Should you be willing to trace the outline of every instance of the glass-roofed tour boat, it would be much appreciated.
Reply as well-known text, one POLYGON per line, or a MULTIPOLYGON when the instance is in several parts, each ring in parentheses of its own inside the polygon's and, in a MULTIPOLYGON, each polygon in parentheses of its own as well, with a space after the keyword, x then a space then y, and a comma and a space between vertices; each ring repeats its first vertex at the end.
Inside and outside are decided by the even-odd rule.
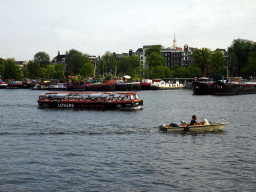
POLYGON ((98 109, 141 109, 141 106, 143 106, 143 100, 138 97, 137 92, 116 92, 118 93, 112 92, 48 92, 41 96, 40 94, 38 102, 40 108, 75 108, 98 109))

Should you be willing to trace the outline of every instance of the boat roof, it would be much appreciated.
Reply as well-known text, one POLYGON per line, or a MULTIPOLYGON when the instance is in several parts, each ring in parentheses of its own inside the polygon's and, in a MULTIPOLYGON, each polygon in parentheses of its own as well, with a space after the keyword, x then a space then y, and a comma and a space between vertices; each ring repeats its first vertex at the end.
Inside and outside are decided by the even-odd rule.
POLYGON ((47 94, 138 94, 138 92, 46 92, 48 93, 44 93, 47 94))

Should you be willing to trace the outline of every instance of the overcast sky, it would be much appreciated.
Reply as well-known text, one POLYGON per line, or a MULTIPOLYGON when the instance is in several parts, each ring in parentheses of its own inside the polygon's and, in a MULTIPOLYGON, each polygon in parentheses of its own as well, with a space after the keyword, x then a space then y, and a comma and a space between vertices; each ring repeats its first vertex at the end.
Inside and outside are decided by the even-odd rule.
POLYGON ((256 0, 136 0, 131 0, 127 1, 121 0, 0 0, 0 57, 5 59, 8 58, 14 58, 18 61, 27 60, 32 60, 35 54, 41 50, 49 54, 51 59, 57 55, 59 50, 61 54, 65 54, 66 50, 74 49, 92 55, 104 55, 106 51, 114 52, 118 53, 127 52, 131 49, 135 51, 145 45, 161 44, 165 47, 171 47, 173 43, 174 32, 175 32, 178 46, 183 47, 185 43, 192 47, 200 48, 205 47, 214 50, 217 48, 222 48, 226 49, 231 45, 233 40, 239 38, 256 41, 256 0))

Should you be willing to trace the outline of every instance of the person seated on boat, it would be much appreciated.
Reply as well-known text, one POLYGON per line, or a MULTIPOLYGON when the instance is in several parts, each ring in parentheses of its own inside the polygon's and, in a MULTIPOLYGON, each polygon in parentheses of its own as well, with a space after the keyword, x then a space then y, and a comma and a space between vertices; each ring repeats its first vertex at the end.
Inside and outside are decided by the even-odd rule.
POLYGON ((197 118, 197 117, 198 116, 194 115, 193 114, 192 119, 190 123, 190 125, 203 125, 203 122, 196 122, 197 118))
POLYGON ((183 126, 185 126, 187 124, 183 121, 181 121, 180 125, 183 126))

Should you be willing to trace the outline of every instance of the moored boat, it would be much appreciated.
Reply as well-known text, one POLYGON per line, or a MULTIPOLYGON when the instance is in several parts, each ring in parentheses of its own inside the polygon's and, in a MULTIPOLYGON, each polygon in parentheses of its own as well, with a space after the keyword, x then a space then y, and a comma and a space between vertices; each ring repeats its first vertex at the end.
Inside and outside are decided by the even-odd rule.
POLYGON ((205 77, 200 77, 202 78, 196 78, 196 79, 192 84, 192 88, 194 96, 195 95, 208 95, 213 94, 214 89, 213 91, 214 82, 205 77))
POLYGON ((9 81, 11 82, 7 82, 7 86, 8 84, 7 88, 23 88, 23 83, 20 81, 9 81))
POLYGON ((120 80, 116 80, 115 89, 117 91, 136 91, 141 90, 140 82, 132 82, 120 80))
POLYGON ((121 92, 117 93, 111 92, 49 92, 42 95, 40 95, 38 101, 39 107, 46 108, 75 108, 98 109, 140 109, 143 104, 143 100, 138 97, 137 92, 121 92))
POLYGON ((242 78, 231 78, 230 82, 217 81, 214 85, 214 95, 220 96, 221 95, 234 95, 251 94, 256 94, 256 82, 250 82, 252 81, 246 82, 244 82, 242 78))
POLYGON ((56 91, 60 90, 58 91, 64 91, 68 89, 67 86, 67 84, 63 83, 59 83, 55 85, 53 84, 48 86, 49 90, 56 91))
POLYGON ((170 125, 166 125, 164 124, 159 126, 159 130, 165 132, 171 131, 175 132, 182 131, 188 131, 192 132, 203 131, 219 131, 223 129, 228 122, 218 122, 214 123, 206 123, 202 125, 195 125, 185 124, 179 125, 171 123, 170 125))
POLYGON ((151 90, 151 88, 152 80, 150 79, 142 79, 142 81, 140 83, 141 90, 151 90))
POLYGON ((176 80, 173 82, 166 82, 160 79, 153 79, 153 81, 151 85, 151 89, 154 90, 167 90, 178 89, 183 88, 186 86, 182 84, 178 81, 180 80, 176 80))
POLYGON ((5 82, 0 79, 0 89, 4 89, 8 86, 6 82, 5 82))
POLYGON ((32 90, 47 90, 50 89, 46 86, 41 84, 35 84, 33 88, 32 86, 32 90))

